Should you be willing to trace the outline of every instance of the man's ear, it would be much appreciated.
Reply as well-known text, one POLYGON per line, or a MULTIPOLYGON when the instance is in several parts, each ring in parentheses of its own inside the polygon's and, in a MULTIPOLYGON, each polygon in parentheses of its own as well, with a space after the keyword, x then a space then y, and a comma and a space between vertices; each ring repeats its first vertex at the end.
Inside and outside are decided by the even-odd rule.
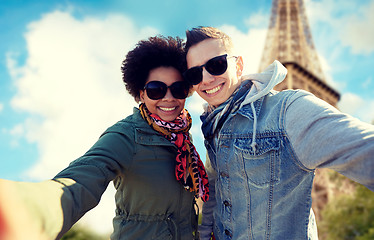
POLYGON ((242 56, 238 56, 236 60, 236 69, 237 77, 240 78, 242 74, 243 70, 243 60, 242 56))

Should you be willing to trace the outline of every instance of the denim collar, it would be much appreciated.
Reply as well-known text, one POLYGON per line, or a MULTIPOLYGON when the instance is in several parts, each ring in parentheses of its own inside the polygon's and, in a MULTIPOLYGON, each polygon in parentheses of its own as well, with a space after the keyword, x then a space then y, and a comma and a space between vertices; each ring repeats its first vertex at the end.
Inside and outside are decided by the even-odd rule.
POLYGON ((206 139, 213 137, 216 131, 220 129, 229 116, 235 112, 237 112, 242 103, 245 99, 250 90, 253 83, 247 80, 241 83, 241 84, 233 94, 232 94, 230 98, 216 108, 214 110, 212 107, 208 108, 206 112, 203 113, 200 118, 202 122, 202 131, 206 139))

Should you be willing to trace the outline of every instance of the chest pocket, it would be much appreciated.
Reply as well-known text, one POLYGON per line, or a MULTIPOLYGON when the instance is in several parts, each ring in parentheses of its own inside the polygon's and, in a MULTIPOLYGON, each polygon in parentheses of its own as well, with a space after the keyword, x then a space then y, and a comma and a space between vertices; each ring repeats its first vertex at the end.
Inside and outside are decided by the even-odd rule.
POLYGON ((135 147, 132 168, 133 173, 139 174, 138 177, 148 181, 152 181, 152 177, 159 180, 164 179, 166 182, 165 174, 169 175, 167 171, 174 172, 175 164, 175 158, 177 154, 177 149, 174 144, 173 144, 164 137, 158 134, 151 134, 138 131, 135 134, 135 147), (158 168, 158 174, 154 173, 154 169, 158 168))
POLYGON ((164 137, 152 130, 149 130, 149 132, 144 132, 140 129, 136 129, 135 134, 135 142, 139 144, 147 145, 166 146, 172 146, 172 144, 164 137))
POLYGON ((175 145, 173 144, 163 136, 162 136, 153 130, 148 130, 148 132, 143 132, 142 129, 136 129, 135 134, 135 143, 141 145, 145 146, 145 150, 150 149, 148 150, 154 149, 150 146, 163 147, 174 147, 175 149, 175 145))
POLYGON ((243 169, 248 179, 250 184, 256 187, 261 188, 267 187, 271 183, 275 184, 279 182, 280 170, 279 150, 280 146, 280 140, 277 136, 272 137, 264 137, 256 138, 256 151, 253 151, 251 146, 252 138, 239 138, 235 139, 234 143, 235 155, 240 163, 243 164, 243 169))

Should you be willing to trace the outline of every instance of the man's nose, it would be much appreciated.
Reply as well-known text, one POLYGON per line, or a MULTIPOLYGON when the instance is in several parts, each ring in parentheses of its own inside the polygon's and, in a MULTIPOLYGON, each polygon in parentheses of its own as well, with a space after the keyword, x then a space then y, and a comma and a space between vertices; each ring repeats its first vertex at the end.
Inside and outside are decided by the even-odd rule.
POLYGON ((205 68, 204 66, 203 70, 202 75, 203 80, 202 78, 202 83, 207 84, 208 84, 214 81, 214 79, 215 79, 213 75, 208 72, 205 68))

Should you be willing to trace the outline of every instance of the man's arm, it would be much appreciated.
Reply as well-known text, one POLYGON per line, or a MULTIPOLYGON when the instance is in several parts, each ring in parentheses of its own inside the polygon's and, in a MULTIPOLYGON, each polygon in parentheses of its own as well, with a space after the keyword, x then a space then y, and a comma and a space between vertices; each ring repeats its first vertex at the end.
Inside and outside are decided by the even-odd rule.
POLYGON ((23 239, 38 240, 55 239, 62 226, 63 219, 61 207, 56 207, 61 205, 59 195, 62 195, 63 192, 60 185, 53 181, 49 181, 38 183, 32 183, 18 182, 0 179, 0 240, 25 240, 23 239), (43 194, 44 191, 54 192, 48 195, 43 194), (51 195, 57 196, 51 199, 51 195))
POLYGON ((374 192, 374 126, 360 121, 359 120, 341 112, 330 105, 311 94, 304 91, 297 91, 289 100, 285 109, 285 115, 284 123, 287 135, 289 138, 299 161, 307 168, 311 169, 320 168, 327 168, 332 169, 365 186, 374 192))

